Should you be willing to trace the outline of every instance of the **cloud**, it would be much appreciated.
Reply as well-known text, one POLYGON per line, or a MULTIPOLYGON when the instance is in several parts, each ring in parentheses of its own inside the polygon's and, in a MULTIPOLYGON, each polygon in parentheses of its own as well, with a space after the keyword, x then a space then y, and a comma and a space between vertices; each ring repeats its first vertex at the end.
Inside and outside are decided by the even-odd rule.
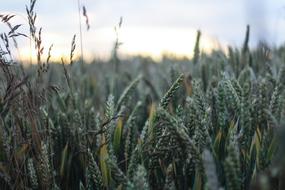
MULTIPOLYGON (((240 46, 243 42, 246 24, 250 24, 252 29, 251 36, 251 43, 253 44, 257 42, 259 38, 265 38, 269 41, 275 42, 281 44, 285 38, 282 34, 285 32, 284 17, 284 3, 280 0, 276 0, 273 2, 269 0, 246 0, 242 1, 230 0, 204 0, 198 1, 174 0, 146 0, 142 1, 126 0, 81 0, 81 3, 86 6, 91 26, 91 30, 87 33, 83 20, 82 23, 84 46, 89 53, 104 54, 111 50, 115 35, 113 28, 118 22, 120 17, 123 16, 123 29, 128 30, 128 35, 123 37, 126 47, 121 51, 127 51, 128 44, 140 43, 144 46, 140 38, 148 35, 148 33, 160 31, 166 34, 170 31, 177 31, 176 36, 182 33, 187 39, 187 31, 194 31, 198 29, 202 30, 202 33, 211 38, 220 41, 225 44, 230 43, 240 46), (131 31, 130 28, 137 28, 131 31)), ((78 12, 77 1, 63 0, 48 0, 44 1, 37 1, 36 8, 38 15, 38 26, 43 26, 43 37, 47 43, 54 43, 62 49, 65 45, 69 49, 71 39, 74 34, 79 34, 78 12)), ((30 1, 16 0, 10 0, 1 5, 0 12, 5 12, 9 11, 22 15, 21 23, 25 22, 25 5, 30 1)), ((169 43, 175 44, 175 34, 169 37, 169 43)), ((163 43, 158 40, 152 43, 163 43)), ((168 50, 168 43, 164 44, 168 50)), ((136 47, 139 51, 143 47, 136 47)), ((147 36, 143 39, 147 41, 147 36)), ((159 46, 160 49, 164 48, 159 46)))

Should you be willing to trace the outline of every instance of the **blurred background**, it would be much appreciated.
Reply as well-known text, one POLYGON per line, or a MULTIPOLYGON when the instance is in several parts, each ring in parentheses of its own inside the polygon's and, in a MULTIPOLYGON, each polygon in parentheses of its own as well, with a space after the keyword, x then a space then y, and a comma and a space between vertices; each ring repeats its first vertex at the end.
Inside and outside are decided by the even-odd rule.
MULTIPOLYGON (((201 41, 201 47, 204 52, 209 52, 214 48, 226 49, 228 44, 235 46, 240 47, 243 41, 247 24, 251 25, 251 33, 250 46, 255 46, 259 40, 266 41, 275 46, 283 44, 285 40, 285 14, 284 1, 280 0, 205 0, 198 1, 190 0, 146 0, 142 1, 126 0, 79 0, 81 14, 82 36, 84 55, 85 59, 90 62, 94 57, 105 59, 110 57, 114 42, 117 37, 113 27, 117 26, 121 16, 123 20, 122 26, 118 32, 119 40, 122 44, 119 50, 121 56, 138 55, 150 56, 157 59, 164 53, 170 53, 180 56, 192 57, 197 29, 201 30, 202 34, 201 41), (90 26, 88 31, 83 14, 83 7, 85 5, 90 26)), ((72 38, 74 34, 77 34, 77 47, 80 47, 79 30, 78 0, 42 0, 37 2, 35 9, 38 15, 37 21, 36 25, 43 28, 42 36, 46 53, 50 44, 54 45, 52 52, 52 59, 57 60, 61 57, 69 56, 69 51, 72 38)), ((12 22, 23 24, 21 30, 28 35, 28 24, 25 11, 25 4, 29 4, 29 0, 6 0, 5 3, 1 3, 0 14, 8 13, 18 15, 12 22)), ((19 52, 18 56, 23 60, 28 59, 31 53, 28 39, 22 38, 19 43, 19 52)), ((79 52, 79 48, 77 48, 77 56, 79 52)))

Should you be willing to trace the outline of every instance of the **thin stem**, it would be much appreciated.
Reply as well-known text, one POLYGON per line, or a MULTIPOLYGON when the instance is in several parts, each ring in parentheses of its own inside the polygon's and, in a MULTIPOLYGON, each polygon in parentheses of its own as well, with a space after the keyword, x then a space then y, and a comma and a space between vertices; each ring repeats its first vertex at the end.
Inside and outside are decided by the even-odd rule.
POLYGON ((29 56, 30 62, 31 65, 32 63, 32 38, 31 40, 32 36, 31 31, 30 33, 29 44, 30 52, 29 56))
POLYGON ((83 63, 83 46, 82 33, 81 18, 81 7, 80 0, 77 0, 78 5, 78 9, 79 23, 80 37, 80 45, 81 53, 80 60, 81 58, 81 63, 83 63))

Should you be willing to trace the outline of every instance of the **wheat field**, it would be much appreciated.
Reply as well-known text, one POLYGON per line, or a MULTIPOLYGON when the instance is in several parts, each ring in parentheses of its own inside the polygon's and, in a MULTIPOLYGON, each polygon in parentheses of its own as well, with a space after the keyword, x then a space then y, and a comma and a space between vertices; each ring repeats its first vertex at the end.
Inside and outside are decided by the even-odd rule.
POLYGON ((247 26, 243 47, 239 48, 229 47, 227 53, 218 49, 209 54, 201 52, 199 46, 201 32, 197 31, 197 37, 193 59, 183 59, 167 56, 159 62, 146 57, 136 57, 121 59, 116 52, 120 42, 116 41, 111 59, 107 61, 97 61, 87 64, 81 59, 74 59, 74 52, 77 47, 75 35, 72 40, 69 59, 56 63, 50 63, 51 47, 47 59, 43 59, 43 48, 41 30, 36 25, 35 0, 32 0, 30 5, 26 7, 30 30, 29 36, 18 32, 19 25, 12 26, 10 22, 14 15, 0 15, 0 23, 10 28, 9 32, 1 32, 0 57, 0 189, 18 189, 71 190, 116 189, 139 190, 155 189, 172 190, 178 189, 209 190, 233 190, 254 189, 258 190, 285 189, 284 141, 285 97, 284 89, 285 83, 285 50, 283 46, 276 48, 271 47, 265 43, 261 43, 255 48, 249 48, 250 28, 247 26), (36 65, 26 65, 12 58, 13 45, 21 36, 30 38, 36 51, 36 65))

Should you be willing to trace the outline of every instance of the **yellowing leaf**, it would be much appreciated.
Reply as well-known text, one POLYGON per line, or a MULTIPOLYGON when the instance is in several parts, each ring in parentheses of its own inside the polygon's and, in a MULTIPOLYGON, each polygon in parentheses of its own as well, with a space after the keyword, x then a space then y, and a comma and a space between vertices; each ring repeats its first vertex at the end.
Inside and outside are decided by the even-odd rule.
POLYGON ((67 143, 64 148, 62 152, 61 160, 60 169, 60 175, 63 176, 64 175, 64 171, 67 158, 68 154, 68 143, 67 143))
POLYGON ((221 142, 222 133, 220 130, 216 136, 214 143, 214 147, 213 145, 215 151, 215 155, 219 155, 220 142, 221 142))
POLYGON ((106 160, 108 158, 108 154, 106 142, 104 135, 102 136, 102 140, 101 144, 104 144, 100 149, 100 157, 99 155, 100 161, 99 159, 101 174, 102 172, 103 184, 106 186, 104 187, 108 187, 110 179, 110 174, 109 169, 107 165, 106 160))
POLYGON ((113 144, 115 152, 118 153, 120 149, 121 139, 122 133, 123 123, 122 118, 119 118, 118 121, 117 125, 114 132, 114 137, 113 144))
POLYGON ((194 185, 193 189, 197 190, 201 190, 203 186, 202 187, 202 182, 200 174, 197 172, 196 171, 195 176, 194 184, 193 187, 194 185))

